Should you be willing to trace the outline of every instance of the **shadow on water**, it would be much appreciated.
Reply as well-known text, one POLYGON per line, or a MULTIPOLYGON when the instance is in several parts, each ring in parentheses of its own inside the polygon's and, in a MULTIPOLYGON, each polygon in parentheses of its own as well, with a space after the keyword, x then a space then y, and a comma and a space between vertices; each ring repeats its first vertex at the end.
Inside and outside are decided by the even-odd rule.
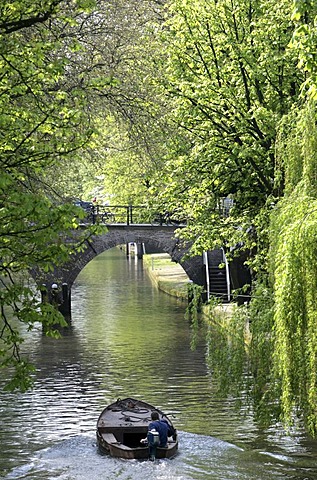
POLYGON ((180 450, 177 456, 171 460, 158 460, 154 462, 116 459, 98 452, 94 436, 76 436, 37 452, 29 463, 14 469, 4 477, 0 477, 4 480, 25 479, 88 480, 95 480, 99 479, 108 480, 139 480, 143 479, 164 480, 201 480, 205 479, 226 480, 249 480, 253 479, 264 480, 280 480, 284 479, 295 480, 316 480, 317 471, 315 459, 311 459, 311 466, 305 458, 305 464, 301 472, 298 461, 287 456, 275 455, 264 452, 246 451, 231 444, 212 437, 183 432, 179 432, 180 442, 180 450), (281 474, 281 464, 285 472, 281 474))

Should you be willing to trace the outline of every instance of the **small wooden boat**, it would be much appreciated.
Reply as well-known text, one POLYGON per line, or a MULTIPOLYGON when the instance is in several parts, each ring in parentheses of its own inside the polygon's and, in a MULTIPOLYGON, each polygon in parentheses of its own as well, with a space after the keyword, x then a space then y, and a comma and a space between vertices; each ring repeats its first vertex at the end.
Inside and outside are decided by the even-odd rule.
POLYGON ((141 439, 147 438, 148 426, 151 421, 151 412, 154 411, 158 412, 160 421, 162 419, 168 422, 173 432, 173 436, 168 438, 168 443, 166 448, 157 447, 156 458, 171 458, 176 455, 178 448, 178 444, 177 433, 172 424, 171 420, 160 410, 145 402, 131 398, 127 398, 122 400, 120 399, 106 407, 99 416, 97 423, 97 443, 99 448, 102 453, 107 453, 114 457, 118 457, 126 459, 147 459, 149 455, 148 446, 140 443, 141 439))

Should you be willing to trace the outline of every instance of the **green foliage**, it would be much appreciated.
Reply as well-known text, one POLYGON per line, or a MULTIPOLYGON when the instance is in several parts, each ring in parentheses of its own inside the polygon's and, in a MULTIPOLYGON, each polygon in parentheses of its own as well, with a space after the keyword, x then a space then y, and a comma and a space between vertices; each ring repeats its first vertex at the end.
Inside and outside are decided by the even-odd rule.
POLYGON ((316 316, 317 286, 316 282, 317 262, 317 203, 316 198, 308 195, 303 183, 299 183, 292 194, 281 202, 274 216, 272 223, 272 260, 274 279, 275 303, 274 323, 275 345, 274 357, 275 361, 276 376, 280 378, 282 383, 282 412, 284 420, 291 421, 295 408, 303 415, 310 431, 316 436, 317 430, 317 417, 316 413, 317 391, 316 375, 317 357, 317 320, 316 316))
POLYGON ((276 170, 275 145, 277 127, 284 114, 288 112, 296 100, 303 77, 297 66, 297 57, 287 47, 292 37, 291 6, 290 1, 276 2, 270 0, 256 1, 249 4, 241 0, 229 1, 225 0, 217 1, 210 0, 185 2, 176 0, 170 5, 168 18, 161 31, 166 55, 162 57, 161 83, 171 106, 170 122, 177 126, 177 131, 168 144, 168 152, 165 156, 165 167, 158 172, 153 189, 155 200, 160 202, 163 210, 174 210, 187 219, 187 228, 181 231, 182 238, 193 241, 193 253, 200 253, 204 250, 250 242, 248 235, 251 226, 263 225, 262 207, 266 211, 273 200, 283 193, 281 181, 278 187, 275 180, 276 170), (234 207, 226 219, 218 211, 221 199, 228 196, 234 200, 234 207))
POLYGON ((233 395, 239 402, 241 399, 241 392, 245 390, 248 377, 247 367, 248 365, 248 355, 249 343, 246 320, 246 314, 245 307, 236 310, 233 314, 228 316, 219 305, 214 304, 210 310, 210 315, 208 319, 208 324, 207 343, 208 347, 207 352, 207 361, 214 380, 220 392, 224 395, 233 395))
MULTIPOLYGON (((141 205, 146 202, 148 194, 148 187, 147 180, 151 175, 152 164, 144 154, 143 158, 131 145, 131 140, 128 134, 126 125, 122 120, 120 121, 110 114, 107 117, 98 121, 98 125, 101 135, 95 139, 95 143, 98 153, 100 167, 99 172, 100 176, 99 184, 101 188, 97 198, 103 198, 113 205, 141 205)), ((90 181, 90 188, 92 188, 93 181, 90 181)))
POLYGON ((285 422, 291 423, 295 413, 302 418, 311 434, 317 436, 317 416, 316 412, 317 398, 316 369, 317 361, 316 292, 317 252, 316 248, 317 232, 317 177, 316 120, 315 103, 310 99, 303 107, 291 113, 282 125, 278 146, 279 158, 279 166, 285 170, 285 196, 272 212, 270 228, 270 260, 269 264, 272 284, 274 288, 274 349, 273 356, 275 381, 280 380, 280 394, 281 416, 285 422))
POLYGON ((225 392, 228 385, 247 387, 257 418, 267 423, 280 418, 290 424, 295 413, 302 417, 311 433, 316 434, 316 277, 316 126, 315 105, 311 103, 301 110, 298 103, 301 84, 314 99, 316 58, 316 44, 314 22, 316 7, 311 3, 297 2, 299 9, 292 17, 300 23, 292 38, 291 2, 254 1, 251 10, 245 2, 229 2, 225 1, 173 2, 168 28, 164 33, 168 43, 169 60, 166 81, 174 103, 174 118, 181 130, 186 131, 167 163, 164 173, 165 190, 161 197, 188 214, 188 227, 184 238, 194 240, 197 254, 200 250, 241 243, 257 256, 250 265, 258 280, 253 287, 251 303, 247 313, 241 309, 228 325, 225 321, 210 329, 210 360, 213 372, 225 392), (228 218, 223 219, 217 212, 218 199, 228 195, 234 197, 235 205, 228 218), (251 319, 249 344, 245 350, 245 321, 251 319), (297 65, 297 51, 300 57, 299 67, 310 74, 306 83, 297 65), (248 233, 251 224, 255 235, 248 233))
POLYGON ((292 17, 296 27, 290 45, 299 52, 299 67, 307 73, 306 79, 302 86, 302 91, 314 100, 317 100, 317 60, 316 55, 317 37, 316 30, 317 8, 315 2, 308 0, 304 1, 300 0, 294 0, 294 8, 292 17))
POLYGON ((276 414, 287 424, 292 424, 296 415, 303 419, 308 431, 315 437, 317 433, 317 416, 316 411, 317 399, 316 370, 317 360, 316 293, 317 263, 316 239, 317 231, 317 185, 316 104, 316 38, 315 25, 317 10, 314 2, 294 0, 293 18, 296 28, 289 46, 299 54, 299 66, 306 74, 306 79, 302 85, 302 104, 297 105, 283 118, 279 128, 276 147, 277 157, 276 186, 286 193, 271 212, 269 234, 269 258, 270 286, 274 294, 272 307, 268 310, 263 307, 259 312, 268 312, 267 347, 266 358, 270 359, 270 363, 260 362, 260 368, 265 367, 263 378, 269 382, 261 401, 266 401, 268 395, 275 400, 276 414))
POLYGON ((314 104, 309 102, 303 109, 292 112, 282 122, 277 144, 278 164, 285 172, 285 197, 278 202, 268 203, 267 209, 261 211, 256 230, 262 232, 256 245, 260 254, 252 265, 256 271, 257 280, 253 282, 252 299, 249 307, 244 312, 239 309, 240 314, 249 325, 250 334, 244 371, 235 371, 231 378, 228 373, 232 367, 231 357, 226 353, 231 343, 226 341, 226 333, 231 339, 232 331, 242 341, 244 332, 235 325, 235 313, 231 325, 217 326, 212 338, 212 345, 220 345, 220 353, 211 348, 215 370, 224 381, 223 390, 229 385, 234 389, 245 379, 244 385, 257 419, 266 425, 281 419, 286 426, 292 424, 297 416, 303 420, 309 432, 316 436, 316 367, 317 363, 316 322, 316 268, 317 205, 316 200, 316 133, 314 104), (268 267, 269 276, 265 275, 268 267), (261 267, 261 259, 265 268, 261 267))
POLYGON ((202 296, 204 288, 201 286, 191 282, 191 283, 188 284, 188 297, 189 301, 188 304, 186 311, 186 318, 189 319, 197 319, 198 315, 199 314, 201 310, 202 300, 202 296))
POLYGON ((248 368, 248 391, 256 419, 262 424, 268 426, 276 421, 280 420, 281 409, 280 405, 281 387, 279 379, 274 377, 273 372, 273 362, 274 340, 273 330, 274 322, 274 298, 272 289, 272 285, 268 282, 267 276, 260 275, 253 288, 252 299, 248 309, 246 320, 248 323, 250 335, 248 368))
POLYGON ((41 303, 36 292, 33 287, 26 284, 25 278, 27 272, 24 272, 24 280, 20 279, 21 271, 19 276, 10 274, 11 269, 1 268, 0 289, 1 321, 0 350, 0 367, 7 369, 12 372, 12 376, 5 386, 6 390, 19 389, 24 391, 32 386, 34 369, 31 363, 21 356, 20 351, 24 341, 24 329, 30 331, 42 325, 47 335, 58 338, 59 334, 57 327, 66 325, 65 318, 51 305, 41 303))
POLYGON ((271 285, 266 285, 262 278, 254 286, 251 304, 233 308, 229 315, 223 308, 216 304, 211 305, 207 319, 208 328, 207 343, 207 359, 214 380, 219 390, 224 395, 232 395, 237 401, 237 406, 251 409, 256 419, 262 426, 268 426, 280 419, 281 409, 280 399, 281 393, 280 381, 273 376, 273 359, 274 341, 272 331, 273 326, 274 304, 271 285))
POLYGON ((203 287, 198 285, 194 283, 189 283, 187 287, 188 291, 188 303, 185 314, 185 318, 191 321, 192 332, 191 347, 194 350, 196 346, 197 337, 199 326, 199 321, 201 310, 202 303, 203 287))
POLYGON ((11 391, 18 390, 24 392, 32 388, 33 384, 33 376, 35 371, 35 367, 23 360, 21 361, 17 361, 11 362, 15 368, 14 372, 12 376, 4 388, 5 391, 11 391))
MULTIPOLYGON (((13 377, 7 388, 27 388, 31 383, 32 366, 21 355, 24 329, 32 330, 36 324, 43 326, 48 335, 58 336, 56 325, 64 325, 64 318, 51 306, 42 306, 34 289, 20 281, 20 274, 27 278, 29 270, 35 269, 45 272, 53 271, 54 265, 65 263, 71 252, 83 245, 85 234, 70 235, 77 227, 79 210, 75 206, 58 201, 54 186, 45 184, 46 170, 54 165, 55 178, 60 174, 64 159, 71 155, 74 160, 75 153, 88 142, 92 134, 84 90, 74 76, 70 83, 67 69, 70 64, 70 48, 58 38, 58 14, 64 26, 69 24, 70 17, 60 1, 44 2, 7 2, 1 7, 0 36, 0 64, 1 70, 0 103, 0 141, 1 163, 0 196, 0 310, 0 365, 14 369, 13 377)), ((76 2, 72 2, 73 16, 76 12, 76 2)), ((79 10, 83 11, 84 1, 79 10)))
POLYGON ((258 418, 268 421, 278 418, 290 423, 295 411, 304 419, 310 431, 316 435, 316 320, 314 311, 316 284, 316 151, 316 120, 314 99, 316 94, 316 7, 314 2, 260 0, 252 2, 219 0, 189 1, 174 0, 170 5, 168 18, 162 32, 166 55, 163 68, 162 83, 172 106, 171 120, 178 126, 178 137, 170 142, 164 169, 158 174, 156 194, 161 204, 181 212, 187 219, 187 228, 180 233, 184 239, 193 241, 193 252, 240 244, 256 258, 249 261, 256 282, 253 286, 252 300, 247 313, 240 309, 241 322, 218 326, 211 336, 220 349, 211 349, 211 363, 214 370, 220 365, 219 376, 226 384, 247 372, 247 383, 258 418), (234 199, 234 206, 226 219, 218 211, 220 199, 227 196, 234 199), (250 341, 245 358, 243 325, 250 314, 250 341), (304 95, 308 93, 313 102, 306 105, 304 95))
MULTIPOLYGON (((51 272, 54 265, 65 262, 72 250, 83 248, 84 240, 79 234, 66 243, 65 239, 77 226, 80 211, 62 199, 80 196, 89 199, 97 192, 105 199, 119 203, 152 203, 156 210, 167 211, 187 220, 187 228, 182 230, 182 238, 193 242, 193 253, 221 247, 241 245, 251 256, 249 263, 255 278, 250 306, 237 309, 231 321, 213 315, 209 327, 208 356, 212 372, 222 390, 237 395, 240 389, 247 390, 257 417, 266 423, 278 418, 291 423, 294 412, 303 417, 310 432, 317 434, 317 389, 316 384, 317 340, 315 311, 316 297, 317 145, 315 105, 317 77, 316 41, 316 7, 314 2, 297 0, 291 1, 255 0, 248 3, 243 0, 174 0, 168 3, 163 24, 159 2, 65 0, 5 2, 0 7, 0 142, 1 164, 0 193, 0 308, 0 359, 2 366, 15 370, 8 388, 26 390, 32 383, 33 369, 20 354, 24 330, 43 326, 46 334, 58 337, 58 327, 65 321, 52 306, 40 303, 33 288, 19 281, 17 276, 35 267, 44 272, 51 272), (229 217, 223 217, 219 209, 222 198, 228 196, 235 201, 229 217)), ((194 347, 198 327, 201 290, 194 285, 188 312, 192 322, 194 347)))
MULTIPOLYGON (((143 113, 153 108, 153 102, 146 99, 146 85, 142 86, 143 78, 142 61, 135 62, 138 45, 149 21, 158 14, 151 8, 156 3, 116 0, 95 2, 91 0, 60 0, 36 1, 23 0, 5 2, 0 7, 0 62, 1 74, 0 97, 0 142, 1 164, 0 193, 0 278, 2 282, 0 336, 6 347, 0 351, 0 362, 18 369, 11 386, 26 388, 29 380, 21 381, 23 374, 28 375, 27 361, 20 356, 24 325, 31 328, 38 323, 43 325, 46 334, 58 336, 56 325, 64 323, 57 311, 37 301, 32 288, 17 283, 16 276, 35 269, 41 272, 52 272, 55 265, 63 264, 73 251, 84 248, 86 235, 76 229, 83 212, 71 204, 74 197, 90 198, 90 192, 100 188, 107 173, 107 162, 117 190, 124 192, 136 185, 136 177, 132 178, 131 172, 136 172, 141 185, 134 190, 139 199, 142 195, 142 169, 151 165, 149 152, 142 157, 139 152, 146 150, 146 135, 141 135, 149 117, 143 113), (119 144, 115 145, 120 128, 113 126, 113 118, 120 118, 123 126, 119 144), (123 172, 117 167, 123 160, 127 175, 124 182, 116 182, 123 172), (136 141, 143 145, 135 148, 136 141), (107 124, 105 118, 112 120, 107 124), (140 101, 141 90, 144 94, 140 101)), ((87 235, 101 230, 97 225, 87 235)))

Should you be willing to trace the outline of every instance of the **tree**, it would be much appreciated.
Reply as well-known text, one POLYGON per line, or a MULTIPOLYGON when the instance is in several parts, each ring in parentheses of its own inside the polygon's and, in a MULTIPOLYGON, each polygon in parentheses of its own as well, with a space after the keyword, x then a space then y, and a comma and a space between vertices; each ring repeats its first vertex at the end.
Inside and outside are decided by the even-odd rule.
MULTIPOLYGON (((250 343, 246 346, 238 331, 241 326, 241 309, 231 323, 232 327, 237 321, 237 329, 231 333, 228 358, 238 354, 241 367, 241 352, 247 351, 246 365, 252 383, 249 388, 257 415, 269 421, 281 419, 286 423, 292 422, 296 415, 303 419, 309 432, 316 436, 317 385, 316 380, 317 357, 316 308, 316 116, 315 112, 316 88, 316 43, 315 24, 317 12, 314 2, 294 1, 294 12, 292 2, 222 0, 214 1, 175 1, 171 5, 171 15, 163 29, 163 37, 166 43, 165 88, 173 106, 172 118, 179 127, 179 140, 172 145, 160 182, 167 187, 160 195, 163 201, 186 212, 189 222, 186 237, 193 240, 196 252, 221 246, 242 243, 247 247, 257 246, 256 259, 253 266, 257 273, 250 306, 244 314, 252 318, 250 343), (223 218, 216 212, 221 196, 234 199, 234 206, 228 218, 223 218), (251 225, 255 227, 256 240, 245 233, 251 225), (232 346, 233 339, 239 347, 236 352, 232 346), (296 22, 295 34, 292 19, 296 22)), ((232 371, 233 365, 227 361, 227 373, 232 371)), ((218 353, 213 349, 211 362, 218 353)), ((227 329, 221 338, 227 340, 227 329)), ((224 347, 221 352, 222 358, 226 352, 224 347)))
POLYGON ((291 6, 289 1, 278 2, 254 0, 249 2, 234 0, 215 1, 211 0, 185 2, 176 0, 170 4, 171 17, 163 28, 163 37, 166 43, 165 88, 173 103, 173 121, 177 123, 180 134, 179 151, 171 149, 170 160, 166 162, 163 181, 167 186, 167 196, 171 202, 183 209, 189 217, 195 219, 184 234, 194 240, 197 252, 225 243, 234 245, 239 240, 248 241, 242 234, 257 222, 257 215, 269 200, 283 193, 275 187, 275 147, 276 129, 279 121, 297 99, 298 91, 303 77, 296 67, 297 59, 287 47, 292 35, 291 6), (235 199, 230 219, 223 220, 215 211, 220 199, 228 195, 235 199))
POLYGON ((282 120, 277 143, 278 165, 285 179, 285 194, 272 213, 270 228, 270 270, 272 287, 274 292, 274 304, 273 369, 275 382, 280 384, 280 395, 281 415, 284 421, 291 422, 296 414, 303 419, 308 430, 313 436, 317 436, 317 389, 316 372, 317 368, 316 277, 317 272, 316 255, 317 221, 317 189, 316 176, 317 172, 316 117, 316 44, 315 23, 317 16, 317 8, 313 3, 295 1, 293 17, 295 24, 295 29, 291 45, 293 49, 299 53, 299 67, 307 75, 301 89, 301 103, 282 120))
MULTIPOLYGON (((104 198, 115 189, 121 177, 127 170, 137 172, 132 189, 136 187, 139 192, 147 192, 143 183, 148 183, 154 174, 162 165, 161 157, 166 135, 166 122, 161 121, 167 107, 152 81, 156 66, 150 55, 160 47, 152 40, 160 18, 163 2, 153 1, 148 2, 112 0, 99 2, 90 14, 80 16, 80 30, 76 24, 66 26, 58 22, 54 29, 54 37, 66 39, 70 48, 67 81, 71 86, 75 82, 79 83, 89 100, 90 110, 96 134, 88 148, 84 148, 80 153, 83 163, 96 166, 98 181, 98 191, 102 188, 100 178, 105 177, 104 198), (121 167, 123 156, 125 167, 121 167)), ((90 177, 85 177, 93 192, 92 168, 89 168, 90 177)), ((123 194, 122 187, 118 186, 116 196, 123 194)), ((90 197, 92 193, 85 191, 82 195, 90 197)))
MULTIPOLYGON (((75 186, 70 171, 82 172, 79 177, 83 184, 88 175, 100 174, 104 159, 95 160, 99 134, 104 134, 101 118, 108 115, 123 119, 132 131, 139 132, 144 104, 140 100, 139 80, 132 66, 139 36, 150 18, 157 14, 161 2, 143 2, 118 0, 95 2, 91 0, 53 0, 44 2, 22 0, 5 2, 0 8, 0 62, 1 66, 0 113, 1 130, 0 137, 1 164, 0 195, 0 249, 2 261, 0 268, 2 287, 0 298, 1 316, 0 335, 1 339, 0 360, 2 365, 16 368, 8 388, 29 388, 31 366, 19 355, 23 337, 18 324, 22 322, 31 330, 40 321, 48 334, 57 334, 52 325, 64 321, 51 306, 40 303, 36 292, 23 281, 28 270, 35 266, 46 271, 65 261, 74 249, 83 248, 84 239, 79 235, 71 242, 64 242, 65 235, 69 237, 82 213, 70 203, 64 202, 65 198, 87 193, 84 185, 75 186), (82 173, 83 165, 91 160, 88 172, 82 173)), ((141 140, 137 133, 130 136, 141 140)))
MULTIPOLYGON (((67 80, 67 47, 62 55, 60 43, 54 40, 52 22, 61 15, 65 24, 72 20, 62 11, 63 1, 45 2, 20 2, 7 2, 1 7, 0 42, 1 83, 0 92, 0 120, 1 126, 0 141, 1 163, 0 198, 0 241, 1 263, 0 267, 1 285, 0 295, 1 321, 0 333, 1 339, 0 359, 1 365, 16 368, 8 388, 28 388, 30 384, 29 372, 33 369, 20 355, 20 346, 24 339, 14 319, 24 323, 29 330, 39 322, 43 324, 49 334, 56 335, 53 325, 64 320, 51 306, 41 304, 35 291, 21 279, 33 266, 46 271, 67 260, 69 254, 81 245, 83 238, 66 244, 62 237, 76 227, 75 213, 80 216, 80 211, 70 204, 59 204, 51 193, 53 189, 45 188, 43 181, 43 172, 53 164, 57 170, 67 156, 72 156, 89 141, 93 131, 85 104, 85 95, 79 84, 70 86, 67 80)), ((90 2, 73 1, 74 12, 82 11, 90 2)))

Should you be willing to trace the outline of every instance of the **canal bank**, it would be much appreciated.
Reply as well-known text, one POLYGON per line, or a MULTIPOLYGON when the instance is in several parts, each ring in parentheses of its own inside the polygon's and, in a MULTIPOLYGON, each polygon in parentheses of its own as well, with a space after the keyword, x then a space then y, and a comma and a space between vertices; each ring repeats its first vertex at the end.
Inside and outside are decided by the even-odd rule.
MULTIPOLYGON (((184 270, 179 264, 172 261, 170 255, 166 253, 157 253, 155 254, 147 254, 143 256, 143 260, 144 266, 152 282, 156 285, 158 289, 170 295, 178 298, 188 303, 188 286, 190 285, 191 281, 184 270)), ((208 304, 202 305, 202 313, 205 317, 210 318, 217 312, 217 316, 221 318, 226 318, 231 317, 235 304, 233 303, 226 304, 222 304, 215 308, 215 304, 208 304)))
POLYGON ((170 255, 166 253, 158 253, 156 254, 148 254, 143 256, 143 262, 146 269, 152 282, 156 285, 158 289, 170 295, 178 298, 184 301, 188 302, 188 286, 191 282, 183 268, 178 264, 172 261, 170 255))

